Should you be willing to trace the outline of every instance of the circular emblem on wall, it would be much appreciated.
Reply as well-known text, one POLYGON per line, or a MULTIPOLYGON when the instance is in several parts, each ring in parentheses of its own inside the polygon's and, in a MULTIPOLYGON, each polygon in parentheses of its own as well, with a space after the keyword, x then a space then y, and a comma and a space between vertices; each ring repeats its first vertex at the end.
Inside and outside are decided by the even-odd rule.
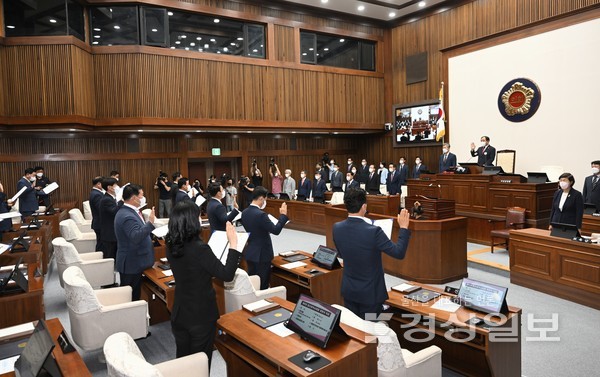
POLYGON ((524 78, 518 78, 511 81, 504 86, 500 92, 498 99, 498 107, 500 112, 504 118, 512 122, 521 122, 527 120, 533 116, 539 107, 541 100, 541 94, 537 85, 531 80, 524 78))

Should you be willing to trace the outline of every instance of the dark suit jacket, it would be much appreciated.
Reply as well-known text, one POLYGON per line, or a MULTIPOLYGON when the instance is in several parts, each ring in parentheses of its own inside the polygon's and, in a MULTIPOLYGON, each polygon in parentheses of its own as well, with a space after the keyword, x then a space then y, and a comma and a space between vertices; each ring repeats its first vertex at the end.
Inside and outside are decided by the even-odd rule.
POLYGON ((39 205, 42 205, 47 206, 50 204, 49 195, 43 192, 42 190, 52 182, 46 175, 43 175, 42 178, 37 178, 36 180, 35 187, 40 187, 41 189, 36 192, 39 199, 38 201, 39 205))
POLYGON ((380 178, 379 176, 375 171, 371 179, 369 175, 366 176, 367 180, 365 188, 368 193, 371 194, 380 194, 380 178))
POLYGON ((117 242, 115 231, 115 217, 121 206, 117 202, 110 194, 106 193, 101 198, 99 205, 98 221, 100 232, 100 240, 108 242, 117 242))
POLYGON ((231 222, 236 217, 239 212, 235 207, 228 216, 227 214, 226 207, 217 199, 212 198, 208 201, 207 208, 207 212, 209 223, 210 223, 211 231, 226 231, 226 222, 231 222))
POLYGON ((400 180, 400 175, 398 171, 394 171, 393 178, 392 177, 392 173, 390 172, 388 173, 387 184, 386 182, 388 193, 391 195, 395 195, 401 193, 400 180))
POLYGON ((315 198, 323 198, 325 193, 327 190, 326 184, 324 179, 320 179, 319 181, 313 181, 313 188, 312 197, 315 198))
POLYGON ((367 183, 368 177, 370 173, 369 172, 369 167, 368 165, 364 166, 360 165, 359 169, 358 167, 357 173, 354 179, 358 180, 361 183, 367 183))
POLYGON ((562 211, 559 208, 560 199, 563 191, 560 189, 556 191, 554 195, 550 219, 550 222, 570 224, 575 225, 581 230, 584 205, 583 197, 580 192, 572 188, 571 189, 565 202, 562 211))
POLYGON ((421 164, 418 169, 416 165, 415 166, 412 173, 412 178, 418 179, 419 178, 422 171, 426 171, 427 170, 427 166, 423 164, 421 164))
POLYGON ((470 152, 472 157, 478 156, 478 160, 477 164, 481 166, 493 166, 494 160, 495 160, 496 152, 495 148, 488 144, 484 151, 484 147, 480 147, 475 151, 470 152))
POLYGON ((24 186, 26 189, 19 197, 19 211, 23 214, 30 214, 37 211, 39 208, 36 192, 36 190, 31 186, 31 182, 23 177, 18 181, 16 189, 18 193, 24 186))
POLYGON ((154 228, 152 222, 144 223, 137 212, 125 205, 116 213, 114 225, 117 242, 117 252, 116 267, 118 272, 128 274, 142 273, 147 268, 151 267, 154 262, 154 250, 151 238, 151 233, 154 228))
POLYGON ((456 155, 450 152, 449 152, 446 160, 444 163, 444 154, 440 155, 439 162, 439 169, 438 173, 441 173, 447 170, 452 167, 455 167, 457 164, 457 160, 456 155))
POLYGON ((183 255, 174 258, 171 247, 167 247, 167 258, 170 264, 176 283, 175 297, 171 316, 171 320, 183 326, 214 326, 214 322, 219 318, 215 292, 212 283, 212 277, 225 281, 233 280, 242 253, 230 248, 225 266, 215 256, 208 245, 198 238, 183 245, 183 255))
POLYGON ((335 172, 334 172, 331 179, 331 186, 333 192, 333 188, 342 188, 344 178, 343 178, 342 174, 339 170, 335 172))
MULTIPOLYGON (((5 193, 1 192, 0 193, 0 214, 6 213, 9 212, 9 208, 7 202, 6 203, 7 198, 5 193)), ((6 219, 4 220, 0 220, 0 231, 7 231, 11 229, 12 221, 11 219, 6 219)))
POLYGON ((310 197, 311 186, 312 188, 311 180, 307 177, 306 176, 303 183, 301 178, 298 182, 298 196, 302 196, 306 198, 310 197))
POLYGON ((360 184, 357 180, 353 179, 353 180, 348 182, 346 185, 346 190, 350 189, 351 188, 360 188, 360 184))
POLYGON ((186 200, 191 200, 191 199, 188 195, 188 194, 180 190, 178 190, 176 194, 175 200, 175 204, 181 201, 186 200))
POLYGON ((385 234, 381 228, 367 223, 361 218, 350 217, 333 225, 333 237, 336 248, 344 262, 341 292, 343 297, 355 302, 367 305, 372 304, 383 303, 388 297, 384 279, 381 251, 397 259, 403 259, 409 242, 410 231, 406 229, 400 229, 398 241, 395 245, 385 234))
POLYGON ((592 203, 596 205, 596 209, 600 211, 600 179, 599 182, 594 189, 593 186, 593 176, 589 176, 585 178, 583 189, 583 193, 584 203, 592 203))
POLYGON ((101 228, 100 221, 100 203, 103 198, 105 194, 98 190, 93 188, 90 193, 89 201, 92 214, 92 219, 91 228, 96 231, 101 228))
POLYGON ((273 248, 270 234, 279 235, 288 219, 287 215, 280 215, 277 225, 274 225, 269 218, 267 213, 263 211, 256 206, 251 205, 243 211, 241 220, 246 232, 250 233, 249 239, 244 251, 244 257, 247 261, 254 262, 270 262, 273 258, 273 248))
POLYGON ((407 165, 405 164, 401 167, 399 164, 398 167, 396 170, 397 173, 399 173, 400 178, 400 185, 406 185, 407 180, 409 176, 409 169, 407 165))

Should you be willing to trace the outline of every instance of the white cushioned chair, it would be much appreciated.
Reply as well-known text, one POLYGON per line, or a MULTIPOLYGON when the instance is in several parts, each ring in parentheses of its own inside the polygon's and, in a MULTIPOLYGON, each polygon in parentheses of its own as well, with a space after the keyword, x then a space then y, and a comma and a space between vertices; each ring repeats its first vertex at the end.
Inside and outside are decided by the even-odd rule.
POLYGON ((134 341, 130 335, 124 332, 120 332, 110 336, 106 341, 103 349, 106 361, 109 377, 178 377, 191 375, 201 377, 209 377, 209 372, 208 358, 205 353, 201 352, 161 363, 160 364, 152 365, 147 362, 134 341))
POLYGON ((344 202, 344 192, 333 192, 332 195, 330 203, 333 205, 343 204, 344 202))
MULTIPOLYGON (((169 218, 158 218, 158 216, 155 220, 155 224, 154 222, 155 227, 163 226, 168 224, 169 218)), ((149 216, 151 212, 151 209, 145 208, 147 209, 142 210, 142 214, 144 218, 145 221, 148 222, 149 216)))
POLYGON ((103 252, 95 252, 79 254, 73 244, 68 242, 62 237, 57 237, 52 242, 57 263, 60 285, 64 288, 64 284, 62 276, 64 271, 71 266, 78 266, 82 271, 86 279, 94 289, 103 286, 114 284, 115 280, 114 267, 114 258, 103 259, 103 252))
POLYGON ((91 220, 86 220, 81 212, 78 208, 74 208, 70 210, 69 209, 69 213, 70 219, 71 219, 75 222, 77 226, 82 233, 89 232, 94 232, 91 228, 91 220))
POLYGON ((79 347, 86 351, 99 349, 103 347, 105 341, 110 335, 120 332, 125 332, 129 334, 135 339, 146 337, 148 332, 148 303, 143 300, 131 301, 132 290, 130 286, 104 289, 95 291, 87 281, 81 269, 76 266, 70 266, 63 273, 64 286, 70 321, 72 338, 79 347))
POLYGON ((71 243, 75 246, 79 253, 84 253, 95 252, 96 242, 96 234, 93 232, 86 232, 84 233, 80 231, 75 222, 71 219, 67 219, 59 222, 59 227, 61 235, 65 240, 71 243))
POLYGON ((383 322, 376 322, 366 321, 356 315, 348 309, 340 305, 334 304, 334 307, 341 310, 341 323, 362 331, 373 336, 373 340, 377 339, 378 343, 377 348, 378 363, 377 367, 378 371, 378 377, 442 377, 442 352, 440 348, 436 346, 430 346, 416 353, 411 352, 401 348, 396 333, 383 322))
POLYGON ((91 207, 89 201, 89 200, 85 201, 84 201, 82 205, 83 207, 83 215, 85 220, 92 220, 93 218, 92 212, 91 211, 91 207))
POLYGON ((234 279, 230 282, 225 282, 224 287, 224 296, 226 313, 242 309, 243 305, 257 301, 262 299, 266 299, 274 297, 279 297, 286 300, 286 288, 283 286, 268 288, 270 289, 260 290, 260 276, 249 276, 246 271, 238 268, 236 271, 234 279))

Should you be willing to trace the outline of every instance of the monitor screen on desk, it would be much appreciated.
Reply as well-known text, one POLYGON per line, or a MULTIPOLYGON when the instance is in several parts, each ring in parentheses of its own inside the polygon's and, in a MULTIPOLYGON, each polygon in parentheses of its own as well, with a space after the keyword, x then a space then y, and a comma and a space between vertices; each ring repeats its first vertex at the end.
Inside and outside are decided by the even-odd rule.
POLYGON ((322 245, 321 244, 313 256, 312 262, 317 264, 320 266, 331 270, 339 263, 337 259, 338 253, 337 251, 322 245))
POLYGON ((579 231, 576 225, 572 224, 558 223, 553 222, 551 225, 552 227, 550 235, 553 236, 568 239, 572 239, 580 236, 579 231))
POLYGON ((584 203, 584 214, 586 214, 590 215, 598 212, 596 204, 592 203, 584 203))
POLYGON ((28 377, 33 377, 38 376, 55 345, 43 320, 39 320, 35 329, 28 341, 19 358, 15 363, 15 370, 18 371, 17 376, 28 377))
POLYGON ((341 311, 329 305, 311 297, 301 294, 300 297, 290 318, 285 324, 286 327, 295 332, 302 338, 322 348, 325 348, 332 333, 340 321, 341 311))
POLYGON ((481 312, 493 314, 506 313, 508 310, 506 303, 506 297, 508 288, 466 278, 465 277, 462 281, 458 296, 462 304, 467 307, 481 312))
POLYGON ((528 183, 543 183, 550 182, 549 178, 545 172, 527 172, 528 179, 527 180, 528 183))
POLYGON ((484 175, 495 175, 499 174, 504 173, 503 168, 500 166, 485 166, 482 173, 484 175))

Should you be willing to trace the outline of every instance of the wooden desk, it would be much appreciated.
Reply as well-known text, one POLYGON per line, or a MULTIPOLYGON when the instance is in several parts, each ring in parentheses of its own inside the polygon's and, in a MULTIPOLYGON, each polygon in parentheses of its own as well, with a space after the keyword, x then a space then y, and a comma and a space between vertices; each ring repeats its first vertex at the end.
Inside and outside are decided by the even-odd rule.
POLYGON ((583 216, 581 233, 586 234, 584 235, 589 235, 592 233, 600 233, 600 216, 584 215, 583 216))
POLYGON ((525 229, 510 231, 510 271, 511 283, 517 284, 585 305, 600 310, 600 245, 584 243, 550 236, 550 231, 539 229, 525 229))
MULTIPOLYGON (((466 239, 467 235, 467 219, 463 217, 454 217, 449 219, 435 220, 411 220, 410 224, 411 236, 405 259, 399 260, 382 253, 384 271, 391 275, 428 284, 441 284, 459 279, 468 276, 467 265, 466 239)), ((339 208, 327 208, 325 212, 327 223, 333 224, 347 219, 347 210, 339 208)), ((326 238, 328 247, 335 248, 332 225, 327 230, 326 238)), ((394 216, 392 235, 392 241, 396 242, 398 238, 399 228, 394 216)), ((384 219, 393 217, 376 214, 369 214, 368 217, 372 219, 384 219)))
POLYGON ((556 191, 556 183, 545 183, 541 184, 523 183, 515 176, 493 176, 477 174, 422 174, 420 179, 408 179, 408 195, 423 195, 429 197, 438 197, 455 200, 456 215, 467 217, 468 221, 467 230, 467 241, 490 245, 490 231, 493 230, 493 224, 488 220, 505 220, 507 208, 515 206, 526 208, 526 222, 528 227, 546 229, 548 226, 554 192, 556 191), (436 187, 439 183, 441 188, 436 187))
MULTIPOLYGON (((313 377, 330 376, 377 376, 377 358, 376 343, 364 343, 361 339, 365 339, 364 333, 342 325, 343 329, 353 337, 346 339, 338 338, 337 334, 332 335, 326 349, 320 349, 316 346, 303 340, 296 334, 283 338, 247 320, 254 315, 244 310, 240 310, 223 315, 217 322, 217 328, 223 332, 215 338, 215 345, 227 364, 227 373, 229 377, 241 376, 245 377, 260 376, 309 376, 313 377), (318 371, 310 373, 292 363, 287 359, 309 349, 313 349, 332 362, 318 371)), ((291 312, 295 304, 275 297, 272 299, 291 312)))
MULTIPOLYGON (((41 258, 40 265, 44 276, 47 272, 50 261, 53 254, 52 235, 52 226, 46 221, 45 224, 39 229, 31 229, 27 231, 27 235, 31 237, 30 242, 38 238, 39 238, 41 245, 41 258)), ((23 230, 16 230, 18 231, 2 233, 2 242, 6 244, 11 244, 14 238, 19 237, 23 232, 23 230)), ((13 226, 18 227, 18 224, 13 226)))
MULTIPOLYGON (((54 318, 48 320, 45 322, 49 331, 50 335, 54 341, 55 345, 52 354, 63 377, 91 377, 92 375, 85 364, 78 352, 63 353, 61 348, 57 341, 59 335, 64 329, 58 318, 54 318)), ((0 375, 0 377, 15 377, 15 372, 11 372, 0 375)))
MULTIPOLYGON (((389 291, 389 299, 385 302, 390 305, 393 313, 390 327, 395 330, 402 346, 412 352, 416 352, 431 345, 436 345, 442 349, 442 360, 443 366, 468 376, 480 377, 487 376, 521 376, 521 308, 509 307, 509 313, 501 320, 494 318, 490 320, 498 323, 498 327, 488 329, 468 325, 463 322, 474 316, 484 319, 484 314, 472 311, 463 307, 452 313, 430 308, 436 300, 423 303, 404 298, 404 294, 394 291, 389 291)), ((440 289, 421 285, 425 288, 442 293, 440 289)))
MULTIPOLYGON (((61 237, 59 223, 64 220, 70 218, 69 210, 77 207, 77 202, 68 202, 70 203, 58 204, 56 206, 57 209, 53 215, 41 215, 37 216, 40 221, 48 221, 52 229, 52 238, 61 237)), ((31 217, 26 218, 26 222, 30 221, 31 217)))
POLYGON ((27 322, 45 318, 45 313, 43 297, 43 286, 44 280, 43 275, 36 273, 40 269, 41 243, 32 242, 28 252, 12 253, 5 252, 0 257, 4 264, 14 264, 22 256, 27 264, 28 284, 28 292, 4 294, 6 295, 0 295, 0 328, 12 326, 27 322))
POLYGON ((338 304, 343 305, 343 299, 341 295, 341 284, 343 272, 343 268, 339 267, 332 270, 328 270, 320 267, 310 261, 312 253, 300 252, 310 258, 301 261, 307 265, 290 270, 282 267, 281 266, 290 262, 285 261, 282 256, 276 256, 272 262, 271 286, 285 286, 287 290, 287 299, 293 302, 297 301, 301 293, 307 294, 317 299, 330 304, 338 304), (317 274, 311 274, 306 272, 314 268, 322 273, 317 274))

